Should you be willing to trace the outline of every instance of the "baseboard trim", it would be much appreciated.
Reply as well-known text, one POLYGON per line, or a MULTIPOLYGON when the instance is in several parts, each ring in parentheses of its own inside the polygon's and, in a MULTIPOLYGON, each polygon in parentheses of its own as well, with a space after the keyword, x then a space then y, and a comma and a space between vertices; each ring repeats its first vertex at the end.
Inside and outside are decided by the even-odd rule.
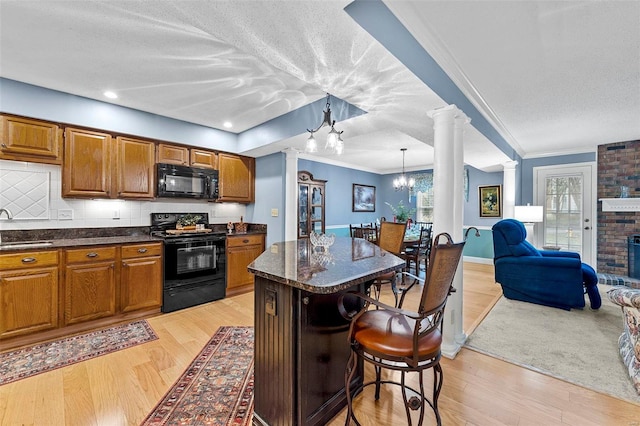
POLYGON ((463 261, 473 263, 485 264, 492 265, 493 263, 493 259, 491 258, 484 258, 468 256, 463 256, 463 261))

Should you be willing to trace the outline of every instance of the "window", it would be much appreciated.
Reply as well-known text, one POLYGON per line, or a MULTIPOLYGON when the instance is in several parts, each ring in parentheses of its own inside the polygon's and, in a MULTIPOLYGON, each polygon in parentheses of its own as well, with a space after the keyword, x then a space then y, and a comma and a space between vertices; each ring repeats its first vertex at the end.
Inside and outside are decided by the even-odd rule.
POLYGON ((417 200, 417 205, 416 220, 419 222, 433 222, 433 187, 431 186, 423 192, 418 192, 416 202, 417 200))

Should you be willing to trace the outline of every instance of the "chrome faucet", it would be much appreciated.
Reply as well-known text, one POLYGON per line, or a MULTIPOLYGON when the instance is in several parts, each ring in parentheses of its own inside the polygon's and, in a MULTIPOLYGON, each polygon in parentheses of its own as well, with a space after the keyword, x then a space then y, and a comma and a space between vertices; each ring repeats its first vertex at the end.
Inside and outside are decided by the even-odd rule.
POLYGON ((4 213, 6 213, 8 219, 10 220, 14 217, 13 216, 10 210, 4 208, 0 208, 0 217, 4 211, 4 213))
MULTIPOLYGON (((10 210, 4 208, 0 208, 0 217, 4 211, 4 213, 6 213, 8 219, 10 220, 14 217, 13 216, 10 210)), ((0 244, 2 243, 1 236, 0 234, 0 244)))

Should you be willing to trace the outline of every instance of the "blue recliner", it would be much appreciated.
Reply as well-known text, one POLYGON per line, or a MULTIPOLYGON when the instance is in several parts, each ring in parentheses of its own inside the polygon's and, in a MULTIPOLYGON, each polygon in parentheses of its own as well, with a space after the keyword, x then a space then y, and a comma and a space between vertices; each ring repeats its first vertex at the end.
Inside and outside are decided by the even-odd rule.
POLYGON ((526 229, 522 223, 514 219, 503 219, 492 227, 493 232, 495 279, 502 287, 504 296, 511 299, 534 303, 568 310, 585 306, 585 288, 589 297, 592 310, 601 307, 601 298, 597 288, 597 275, 592 267, 582 262, 578 253, 561 251, 539 251, 526 240, 526 229))

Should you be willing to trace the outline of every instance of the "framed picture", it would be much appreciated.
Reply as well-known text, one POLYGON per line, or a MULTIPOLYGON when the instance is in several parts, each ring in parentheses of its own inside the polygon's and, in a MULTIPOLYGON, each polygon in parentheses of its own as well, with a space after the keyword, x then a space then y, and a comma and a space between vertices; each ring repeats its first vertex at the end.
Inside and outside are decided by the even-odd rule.
POLYGON ((479 209, 480 217, 491 218, 498 218, 502 216, 501 209, 502 205, 501 192, 501 185, 488 185, 486 186, 479 186, 479 209))
POLYGON ((353 184, 352 199, 352 212, 375 212, 375 197, 376 187, 374 186, 357 184, 353 184))

